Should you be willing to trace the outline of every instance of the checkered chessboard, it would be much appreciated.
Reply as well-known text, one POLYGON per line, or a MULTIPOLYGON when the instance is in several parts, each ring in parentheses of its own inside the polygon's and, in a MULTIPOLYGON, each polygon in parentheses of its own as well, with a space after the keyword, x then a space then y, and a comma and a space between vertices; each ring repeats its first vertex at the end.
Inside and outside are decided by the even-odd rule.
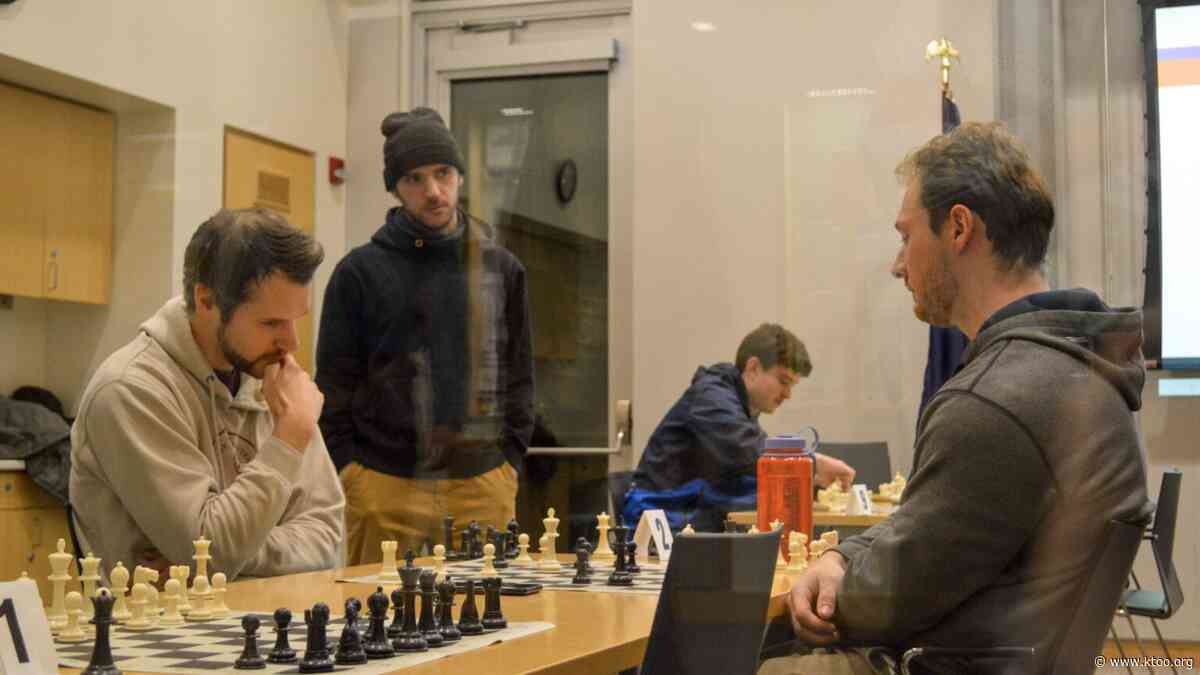
MULTIPOLYGON (((641 572, 632 576, 635 583, 631 586, 609 586, 606 582, 613 569, 612 562, 599 563, 592 561, 592 584, 578 585, 571 583, 576 571, 571 563, 563 562, 558 570, 546 570, 528 566, 515 566, 510 559, 508 568, 496 570, 505 582, 520 582, 541 584, 543 589, 591 592, 600 592, 660 594, 667 566, 654 563, 640 563, 641 572)), ((482 560, 446 562, 446 573, 457 579, 475 579, 478 585, 482 579, 480 575, 484 565, 482 560)), ((359 577, 338 579, 343 582, 397 586, 398 581, 381 581, 377 573, 359 577)))
MULTIPOLYGON (((233 666, 244 648, 244 633, 241 627, 242 613, 229 618, 160 628, 141 632, 125 630, 119 626, 112 626, 111 641, 116 666, 123 671, 187 675, 202 673, 244 673, 233 666)), ((507 628, 473 636, 465 636, 458 642, 424 652, 400 654, 388 659, 372 660, 365 664, 335 667, 335 672, 351 671, 353 675, 381 675, 452 655, 479 649, 495 643, 519 638, 553 628, 553 624, 542 622, 510 623, 507 628)), ((74 644, 60 643, 56 646, 60 667, 84 669, 90 658, 94 642, 90 641, 74 644)), ((264 659, 275 643, 276 635, 271 615, 259 614, 262 623, 257 644, 264 659)), ((303 658, 306 630, 302 619, 291 623, 288 630, 290 645, 297 653, 298 660, 303 658)), ((335 650, 345 622, 341 619, 331 620, 327 630, 332 654, 335 650)), ((299 673, 298 662, 290 664, 269 664, 261 673, 299 673)))

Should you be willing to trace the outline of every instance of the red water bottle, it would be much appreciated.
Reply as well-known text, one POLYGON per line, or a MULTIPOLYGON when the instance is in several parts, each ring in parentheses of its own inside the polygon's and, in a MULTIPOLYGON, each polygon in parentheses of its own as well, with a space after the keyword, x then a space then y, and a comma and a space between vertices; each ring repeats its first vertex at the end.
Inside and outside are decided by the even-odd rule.
POLYGON ((757 461, 757 528, 763 532, 770 531, 772 521, 782 521, 781 553, 786 560, 790 560, 788 549, 788 533, 794 531, 803 532, 811 543, 812 537, 813 476, 814 466, 812 454, 819 440, 815 428, 806 427, 812 434, 812 445, 810 449, 806 439, 799 435, 784 435, 768 438, 764 452, 757 461))

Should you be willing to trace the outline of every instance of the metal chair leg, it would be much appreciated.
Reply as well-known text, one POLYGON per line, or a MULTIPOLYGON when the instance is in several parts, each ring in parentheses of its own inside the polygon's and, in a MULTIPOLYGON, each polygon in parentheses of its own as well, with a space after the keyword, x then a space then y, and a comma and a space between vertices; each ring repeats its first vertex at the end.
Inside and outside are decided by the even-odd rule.
POLYGON ((1110 632, 1118 652, 1123 661, 1126 665, 1127 671, 1129 675, 1133 675, 1132 667, 1128 665, 1128 661, 1121 642, 1118 635, 1115 630, 1115 625, 1110 622, 1110 632))
POLYGON ((1125 616, 1131 631, 1134 636, 1139 649, 1139 651, 1142 657, 1148 657, 1143 644, 1137 631, 1131 616, 1127 612, 1125 616))
POLYGON ((1166 643, 1162 635, 1155 619, 1151 617, 1150 620, 1152 626, 1157 636, 1161 648, 1166 659, 1171 662, 1171 667, 1174 674, 1178 675, 1178 671, 1173 662, 1166 643))

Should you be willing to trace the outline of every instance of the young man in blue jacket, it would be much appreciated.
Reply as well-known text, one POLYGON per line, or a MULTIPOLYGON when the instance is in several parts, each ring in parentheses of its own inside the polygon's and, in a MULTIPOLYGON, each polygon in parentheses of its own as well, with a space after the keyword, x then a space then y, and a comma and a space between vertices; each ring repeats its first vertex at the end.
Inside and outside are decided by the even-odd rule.
MULTIPOLYGON (((755 508, 756 463, 765 446, 766 434, 757 421, 760 414, 772 414, 790 395, 795 382, 811 373, 812 366, 805 346, 794 334, 777 324, 764 323, 747 335, 738 348, 735 363, 722 363, 698 368, 689 387, 667 413, 650 438, 640 460, 622 514, 627 525, 635 526, 644 510, 663 508, 674 531, 690 523, 697 531, 720 531, 729 511, 755 508)), ((839 460, 816 453, 816 483, 823 488, 836 480, 848 488, 856 471, 839 460)))

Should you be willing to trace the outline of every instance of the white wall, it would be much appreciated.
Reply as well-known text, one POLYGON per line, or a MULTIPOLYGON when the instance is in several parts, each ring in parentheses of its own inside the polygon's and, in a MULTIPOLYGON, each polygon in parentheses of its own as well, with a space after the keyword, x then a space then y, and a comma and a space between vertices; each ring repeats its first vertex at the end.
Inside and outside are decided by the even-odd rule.
MULTIPOLYGON (((281 0, 248 2, 165 3, 154 0, 129 0, 118 3, 65 3, 24 1, 0 9, 0 55, 24 62, 38 72, 53 71, 53 80, 84 90, 97 87, 140 98, 174 111, 171 213, 160 225, 170 232, 153 249, 139 248, 135 259, 169 260, 167 279, 156 275, 135 302, 125 300, 135 287, 116 285, 131 276, 118 269, 111 308, 107 311, 73 307, 53 327, 56 336, 66 326, 103 335, 100 340, 60 341, 50 361, 67 372, 42 376, 64 388, 86 380, 95 364, 132 335, 142 317, 125 316, 122 307, 156 305, 181 289, 183 250, 194 229, 222 205, 222 133, 226 124, 314 152, 316 160, 316 236, 325 247, 328 263, 317 273, 314 311, 319 312, 324 286, 345 245, 345 203, 341 188, 331 187, 326 178, 328 156, 346 154, 346 80, 348 52, 345 17, 335 0, 300 2, 281 0)), ((36 355, 46 349, 23 340, 18 348, 36 355)), ((79 391, 58 391, 71 408, 79 391)), ((117 237, 130 222, 116 223, 117 237)))
POLYGON ((927 340, 925 327, 912 317, 909 294, 887 271, 899 244, 892 225, 902 190, 892 172, 905 151, 940 132, 938 70, 923 59, 924 46, 932 37, 951 35, 969 65, 955 69, 953 81, 965 119, 993 118, 993 2, 989 0, 880 4, 864 13, 859 3, 736 3, 648 0, 635 4, 635 69, 634 320, 634 446, 638 451, 699 364, 732 360, 740 339, 763 320, 785 324, 807 344, 814 364, 813 375, 796 386, 792 400, 761 422, 773 434, 814 424, 829 441, 888 440, 895 468, 909 468, 927 340), (701 33, 690 25, 696 21, 712 23, 716 30, 701 33))

